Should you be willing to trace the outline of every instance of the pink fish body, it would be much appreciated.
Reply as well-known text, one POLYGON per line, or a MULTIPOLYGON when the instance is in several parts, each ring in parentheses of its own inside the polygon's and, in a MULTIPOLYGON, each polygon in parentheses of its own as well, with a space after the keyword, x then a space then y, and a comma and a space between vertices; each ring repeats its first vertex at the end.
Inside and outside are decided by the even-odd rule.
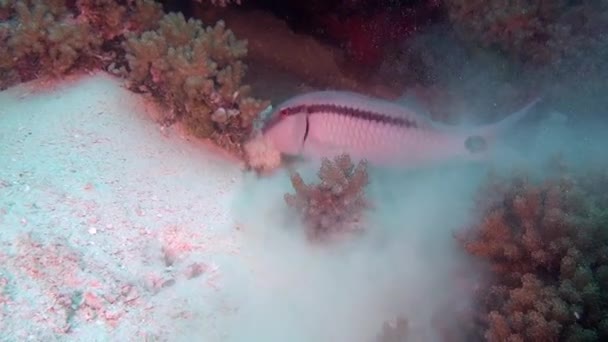
POLYGON ((275 148, 283 154, 308 158, 332 157, 347 152, 353 159, 364 159, 373 164, 392 166, 417 166, 457 159, 477 160, 486 156, 492 144, 499 135, 523 118, 538 99, 533 101, 517 112, 496 123, 468 129, 456 126, 449 126, 431 121, 428 117, 419 114, 400 104, 355 93, 338 91, 322 91, 304 94, 290 99, 279 105, 263 130, 264 137, 275 148))

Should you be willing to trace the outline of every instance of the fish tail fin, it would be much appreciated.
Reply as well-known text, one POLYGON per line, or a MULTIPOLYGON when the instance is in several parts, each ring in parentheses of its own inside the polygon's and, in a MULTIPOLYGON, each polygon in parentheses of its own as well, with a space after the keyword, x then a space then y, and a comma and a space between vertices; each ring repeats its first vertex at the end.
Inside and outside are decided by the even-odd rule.
POLYGON ((536 97, 531 101, 517 111, 497 122, 479 127, 474 134, 470 135, 466 138, 465 145, 469 152, 474 153, 483 150, 490 145, 494 145, 497 139, 501 138, 518 123, 528 115, 533 107, 541 101, 541 97, 536 97))
POLYGON ((499 121, 493 124, 487 125, 487 130, 490 135, 497 137, 504 135, 504 134, 527 116, 532 108, 541 101, 541 97, 536 97, 531 101, 517 111, 513 113, 499 121))

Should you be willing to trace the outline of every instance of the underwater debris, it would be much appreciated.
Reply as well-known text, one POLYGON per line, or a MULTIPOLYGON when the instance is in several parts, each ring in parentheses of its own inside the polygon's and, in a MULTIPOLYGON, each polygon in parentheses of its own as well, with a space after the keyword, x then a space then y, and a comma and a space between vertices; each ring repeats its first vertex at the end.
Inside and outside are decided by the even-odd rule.
POLYGON ((291 182, 295 190, 295 194, 286 194, 284 198, 289 207, 294 208, 301 217, 307 229, 307 236, 314 241, 326 240, 342 233, 349 232, 356 232, 361 230, 359 224, 363 211, 370 206, 365 197, 365 187, 369 184, 366 161, 360 161, 355 167, 349 155, 343 154, 332 159, 324 158, 318 174, 320 182, 316 184, 306 184, 298 172, 294 172, 291 176, 291 182))
POLYGON ((459 238, 468 254, 487 262, 488 267, 487 282, 476 292, 476 306, 480 317, 477 323, 479 330, 479 339, 490 341, 589 341, 607 340, 608 336, 608 203, 605 194, 608 189, 608 178, 605 172, 599 172, 592 175, 580 172, 561 171, 544 182, 536 182, 525 174, 510 178, 494 177, 484 191, 480 205, 482 221, 459 238))

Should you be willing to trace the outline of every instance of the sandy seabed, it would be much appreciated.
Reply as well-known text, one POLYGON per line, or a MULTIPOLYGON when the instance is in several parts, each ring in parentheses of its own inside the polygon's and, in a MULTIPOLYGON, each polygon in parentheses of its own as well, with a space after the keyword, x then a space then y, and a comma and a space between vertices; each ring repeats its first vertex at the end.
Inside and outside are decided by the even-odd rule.
MULTIPOLYGON (((400 316, 407 317, 415 341, 437 341, 437 316, 450 324, 449 313, 468 307, 467 290, 475 278, 453 240, 453 231, 469 223, 473 196, 483 177, 483 170, 467 167, 402 174, 371 174, 370 196, 376 205, 370 217, 370 233, 361 238, 346 241, 329 248, 307 244, 298 224, 283 203, 283 194, 292 190, 286 173, 282 171, 263 179, 242 170, 241 166, 171 128, 163 129, 153 121, 155 108, 145 99, 122 88, 119 81, 103 73, 71 78, 55 85, 37 81, 17 86, 0 93, 0 341, 373 341, 385 321, 400 316), (399 183, 380 182, 393 177, 399 183)), ((579 140, 577 145, 563 143, 576 151, 595 144, 579 140)))

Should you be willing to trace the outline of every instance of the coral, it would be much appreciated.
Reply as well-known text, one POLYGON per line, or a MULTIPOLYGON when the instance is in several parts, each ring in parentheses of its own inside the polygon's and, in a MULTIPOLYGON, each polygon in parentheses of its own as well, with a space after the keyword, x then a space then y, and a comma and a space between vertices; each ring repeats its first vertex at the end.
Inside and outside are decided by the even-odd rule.
POLYGON ((9 38, 11 31, 11 27, 5 21, 0 21, 0 70, 5 70, 10 68, 14 64, 13 59, 10 55, 8 46, 7 42, 9 38))
POLYGON ((605 171, 592 174, 564 170, 542 182, 534 181, 524 174, 511 178, 494 177, 480 197, 480 210, 483 220, 460 237, 466 251, 472 255, 487 262, 489 269, 487 284, 480 289, 477 295, 480 314, 481 337, 489 341, 593 341, 608 339, 608 208, 608 201, 605 194, 608 189, 608 176, 605 171))
POLYGON ((354 231, 358 230, 357 224, 362 215, 363 210, 369 207, 365 194, 365 188, 368 184, 367 163, 361 160, 355 167, 349 155, 340 155, 332 160, 324 158, 318 174, 321 183, 315 184, 306 184, 298 172, 294 172, 291 176, 291 182, 295 190, 295 194, 285 194, 285 202, 298 212, 307 228, 307 235, 312 240, 322 240, 333 237, 337 234, 347 231, 354 231))
POLYGON ((0 21, 4 22, 11 18, 13 14, 14 10, 14 6, 15 0, 0 0, 0 21))
POLYGON ((79 13, 78 17, 89 24, 94 30, 100 33, 104 40, 111 40, 122 35, 126 32, 132 32, 139 33, 153 28, 162 17, 164 13, 162 9, 162 5, 151 0, 76 0, 75 5, 79 13))
POLYGON ((94 68, 101 67, 116 56, 116 48, 107 42, 112 40, 122 39, 125 32, 140 32, 156 24, 162 15, 162 6, 150 0, 123 1, 119 0, 83 0, 73 1, 57 0, 44 2, 28 0, 3 0, 0 4, 0 75, 2 79, 0 86, 6 87, 18 82, 28 81, 37 77, 46 76, 58 77, 82 67, 94 68))
POLYGON ((241 60, 247 54, 246 41, 237 40, 233 33, 226 29, 223 21, 217 22, 215 26, 205 28, 200 20, 186 20, 182 14, 171 13, 164 16, 160 21, 157 29, 146 31, 140 34, 129 33, 123 45, 128 65, 126 76, 132 89, 150 92, 173 111, 167 118, 168 121, 179 119, 183 121, 190 132, 199 137, 212 139, 225 148, 231 151, 241 153, 242 144, 251 134, 254 120, 260 111, 267 107, 268 103, 248 96, 250 88, 240 84, 247 68, 241 60))
POLYGON ((93 33, 88 25, 77 21, 67 7, 64 1, 59 0, 44 2, 25 0, 23 1, 5 1, 0 4, 3 20, 0 24, 0 38, 2 47, 0 61, 0 74, 4 80, 0 86, 5 87, 17 81, 25 81, 41 76, 60 76, 80 65, 88 64, 95 60, 103 40, 93 33))
POLYGON ((248 96, 250 88, 240 84, 247 68, 241 60, 247 54, 246 41, 237 40, 233 33, 220 21, 213 27, 204 28, 201 21, 187 20, 180 14, 164 14, 161 5, 151 0, 78 0, 71 2, 60 0, 41 2, 30 0, 0 0, 0 86, 4 87, 41 76, 61 76, 78 68, 89 67, 104 67, 116 74, 126 77, 132 89, 149 91, 171 110, 175 117, 183 121, 190 132, 199 137, 211 138, 220 146, 242 155, 242 143, 251 135, 253 123, 259 112, 269 104, 248 96))

